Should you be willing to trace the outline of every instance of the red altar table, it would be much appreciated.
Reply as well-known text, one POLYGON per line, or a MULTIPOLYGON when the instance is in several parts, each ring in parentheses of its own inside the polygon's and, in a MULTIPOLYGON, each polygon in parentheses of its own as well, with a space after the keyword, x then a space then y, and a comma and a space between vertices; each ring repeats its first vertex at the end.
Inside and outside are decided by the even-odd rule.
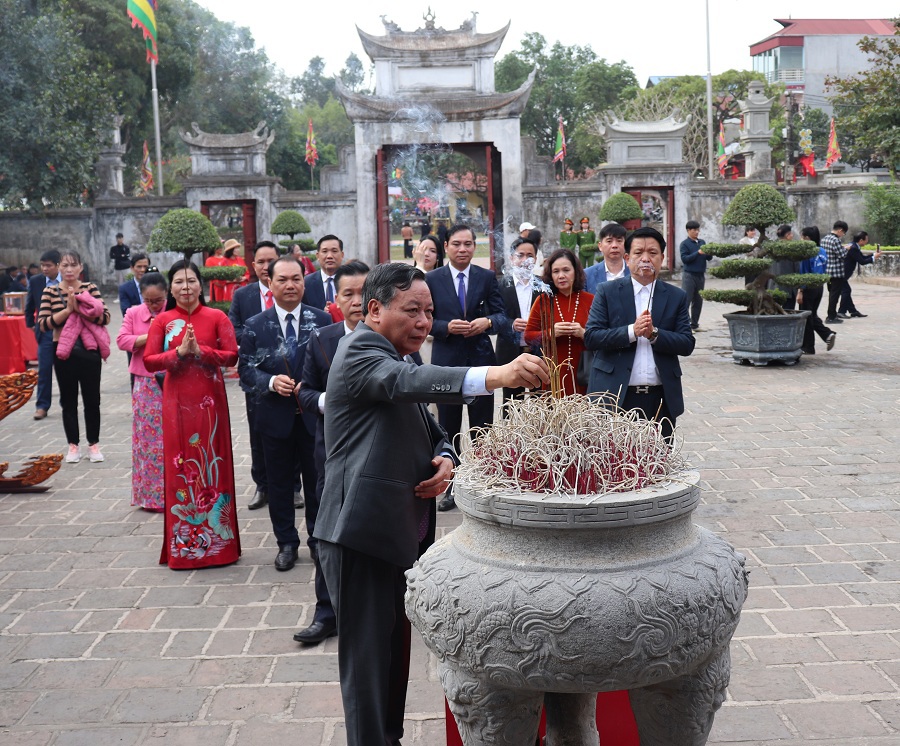
MULTIPOLYGON (((631 708, 627 690, 597 694, 597 724, 600 746, 639 746, 640 743, 636 723, 631 708)), ((454 719, 445 698, 445 707, 447 746, 464 746, 454 719)), ((538 743, 540 744, 545 733, 544 717, 542 712, 538 743)))
POLYGON ((24 316, 8 316, 0 314, 0 375, 22 372, 26 371, 26 361, 37 360, 38 354, 36 339, 33 330, 26 327, 24 316))

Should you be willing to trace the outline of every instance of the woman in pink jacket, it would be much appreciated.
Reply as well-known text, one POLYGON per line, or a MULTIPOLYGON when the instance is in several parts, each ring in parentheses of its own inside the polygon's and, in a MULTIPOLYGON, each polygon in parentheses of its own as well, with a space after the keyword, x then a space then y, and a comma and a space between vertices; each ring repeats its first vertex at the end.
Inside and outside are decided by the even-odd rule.
POLYGON ((52 332, 54 341, 54 365, 60 396, 63 425, 69 446, 65 461, 69 463, 78 463, 82 457, 79 441, 78 402, 79 388, 84 407, 85 427, 89 447, 88 455, 91 462, 102 462, 104 458, 99 445, 100 423, 100 386, 102 362, 100 349, 87 349, 78 334, 68 357, 62 358, 56 355, 61 333, 71 317, 74 327, 76 322, 105 326, 109 324, 110 315, 95 285, 79 280, 84 268, 78 251, 68 249, 61 252, 60 272, 61 280, 58 285, 48 286, 43 292, 38 320, 41 330, 52 332), (99 302, 99 316, 84 314, 76 296, 86 292, 99 302))
POLYGON ((121 350, 132 353, 129 369, 134 379, 132 390, 133 426, 132 431, 132 505, 149 511, 160 512, 164 509, 164 464, 162 422, 162 399, 163 374, 153 374, 146 369, 143 358, 149 330, 153 320, 164 309, 167 298, 167 282, 159 272, 149 272, 143 276, 139 284, 143 303, 128 308, 116 341, 121 350))

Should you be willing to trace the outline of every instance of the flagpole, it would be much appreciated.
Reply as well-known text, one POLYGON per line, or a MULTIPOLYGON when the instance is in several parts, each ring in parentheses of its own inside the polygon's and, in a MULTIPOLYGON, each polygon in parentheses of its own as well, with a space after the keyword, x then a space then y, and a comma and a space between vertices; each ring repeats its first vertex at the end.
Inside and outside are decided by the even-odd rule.
POLYGON ((706 82, 707 100, 707 137, 708 141, 707 145, 708 155, 708 177, 711 181, 714 177, 713 119, 712 98, 712 86, 711 63, 709 11, 709 0, 706 0, 706 30, 707 52, 707 78, 706 82))
POLYGON ((153 105, 155 136, 156 161, 157 165, 158 196, 162 197, 164 195, 161 154, 161 142, 157 83, 156 74, 156 61, 151 59, 152 100, 153 105))

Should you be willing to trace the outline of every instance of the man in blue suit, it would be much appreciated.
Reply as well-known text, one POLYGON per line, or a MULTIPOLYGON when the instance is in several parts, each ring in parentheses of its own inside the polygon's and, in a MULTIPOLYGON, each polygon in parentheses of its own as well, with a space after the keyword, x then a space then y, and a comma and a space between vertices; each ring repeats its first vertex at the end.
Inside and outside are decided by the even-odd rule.
MULTIPOLYGON (((235 291, 228 314, 234 328, 237 341, 240 346, 246 321, 274 305, 274 296, 269 287, 268 267, 279 255, 276 245, 269 241, 262 241, 257 244, 252 262, 258 281, 239 288, 235 291)), ((266 506, 268 500, 265 463, 259 431, 254 427, 255 397, 250 396, 249 390, 242 381, 241 386, 244 391, 250 437, 251 459, 251 476, 256 486, 255 494, 248 505, 248 509, 253 510, 266 506)))
POLYGON ((330 234, 320 238, 317 244, 316 258, 319 264, 320 270, 309 275, 305 279, 306 290, 304 296, 306 304, 325 310, 327 303, 334 303, 335 297, 334 275, 343 262, 344 256, 342 239, 330 234))
POLYGON ((57 250, 50 250, 41 255, 40 261, 41 273, 30 277, 26 300, 25 319, 27 327, 34 329, 38 350, 38 380, 34 419, 39 420, 46 418, 52 400, 53 352, 53 333, 42 331, 36 322, 36 318, 40 309, 43 292, 46 287, 58 284, 61 279, 59 268, 60 254, 57 250))
POLYGON ((260 435, 266 468, 269 512, 279 550, 275 560, 275 569, 281 571, 290 570, 296 562, 300 540, 295 523, 294 502, 295 464, 300 463, 304 489, 308 497, 315 494, 317 477, 314 459, 314 436, 317 412, 303 410, 298 396, 307 343, 313 329, 331 324, 331 317, 325 312, 302 303, 304 288, 303 267, 292 255, 274 260, 269 268, 270 288, 274 295, 274 306, 247 320, 240 345, 239 372, 242 384, 255 400, 254 424, 260 435))
POLYGON ((624 243, 631 276, 598 285, 585 332, 585 347, 595 351, 588 389, 592 393, 609 392, 617 398, 619 406, 626 410, 636 410, 645 418, 661 421, 663 434, 670 439, 677 418, 684 410, 679 356, 691 355, 695 343, 688 314, 687 297, 683 290, 657 280, 662 265, 666 243, 661 234, 653 228, 643 227, 633 232, 624 243))
MULTIPOLYGON (((458 223, 449 229, 445 248, 449 263, 428 273, 426 279, 434 304, 434 316, 431 332, 434 339, 431 363, 435 365, 461 367, 488 366, 496 364, 495 353, 489 335, 508 331, 509 324, 496 275, 491 270, 472 265, 476 244, 475 232, 467 225, 458 223)), ((478 396, 467 406, 470 427, 482 427, 493 422, 494 396, 478 396)), ((438 404, 438 420, 453 443, 461 430, 463 404, 438 404)), ((450 489, 438 505, 438 510, 446 511, 456 506, 452 493, 450 489)))
POLYGON ((601 283, 624 277, 630 276, 630 271, 624 259, 625 254, 624 248, 627 231, 623 226, 617 223, 610 223, 602 228, 599 235, 598 246, 604 258, 601 262, 585 269, 585 291, 595 295, 597 286, 601 283))
POLYGON ((118 289, 118 297, 123 318, 129 307, 139 305, 143 302, 139 287, 140 280, 147 271, 149 267, 149 260, 146 254, 137 252, 131 255, 130 263, 133 279, 127 280, 120 285, 118 289))

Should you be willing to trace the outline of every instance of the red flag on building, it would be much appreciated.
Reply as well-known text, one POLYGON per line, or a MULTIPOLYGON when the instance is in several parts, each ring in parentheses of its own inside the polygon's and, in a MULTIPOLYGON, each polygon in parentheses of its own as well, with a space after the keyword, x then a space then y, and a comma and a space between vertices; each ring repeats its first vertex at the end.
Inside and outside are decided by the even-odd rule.
POLYGON ((319 158, 317 150, 315 137, 312 120, 309 118, 306 148, 306 155, 305 160, 312 168, 319 158))
POLYGON ((833 164, 841 159, 841 153, 836 134, 834 117, 831 117, 830 132, 826 156, 825 165, 826 168, 830 168, 833 164))
POLYGON ((147 141, 145 140, 143 144, 143 155, 141 164, 140 185, 140 189, 145 195, 150 193, 154 186, 154 180, 152 170, 152 163, 151 163, 147 141))

